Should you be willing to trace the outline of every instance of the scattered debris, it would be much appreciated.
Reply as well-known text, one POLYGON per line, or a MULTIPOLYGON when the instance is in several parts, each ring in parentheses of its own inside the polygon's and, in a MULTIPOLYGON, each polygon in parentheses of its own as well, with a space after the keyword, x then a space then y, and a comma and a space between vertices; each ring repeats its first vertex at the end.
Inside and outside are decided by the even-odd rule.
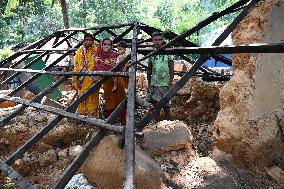
POLYGON ((74 175, 67 185, 66 185, 64 189, 96 189, 96 187, 89 184, 87 180, 84 176, 83 174, 76 174, 78 175, 74 175))

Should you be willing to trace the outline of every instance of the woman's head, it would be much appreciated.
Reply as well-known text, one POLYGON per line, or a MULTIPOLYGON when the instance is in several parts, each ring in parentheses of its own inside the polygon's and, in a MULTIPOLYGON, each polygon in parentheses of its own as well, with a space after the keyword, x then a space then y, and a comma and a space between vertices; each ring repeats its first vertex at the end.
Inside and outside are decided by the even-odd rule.
POLYGON ((110 52, 112 50, 113 44, 111 39, 107 38, 106 38, 102 40, 102 48, 101 46, 102 50, 102 51, 106 52, 110 52))
POLYGON ((83 43, 86 48, 88 48, 92 46, 93 45, 93 41, 94 39, 92 34, 86 33, 84 36, 84 38, 83 43))

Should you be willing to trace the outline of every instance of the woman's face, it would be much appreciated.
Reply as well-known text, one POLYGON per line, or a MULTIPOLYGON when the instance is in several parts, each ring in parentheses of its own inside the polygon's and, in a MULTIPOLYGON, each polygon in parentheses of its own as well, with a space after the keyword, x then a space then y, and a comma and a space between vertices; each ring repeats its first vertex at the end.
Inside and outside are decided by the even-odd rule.
POLYGON ((104 52, 109 52, 112 48, 112 42, 109 40, 105 40, 102 45, 102 48, 104 52))

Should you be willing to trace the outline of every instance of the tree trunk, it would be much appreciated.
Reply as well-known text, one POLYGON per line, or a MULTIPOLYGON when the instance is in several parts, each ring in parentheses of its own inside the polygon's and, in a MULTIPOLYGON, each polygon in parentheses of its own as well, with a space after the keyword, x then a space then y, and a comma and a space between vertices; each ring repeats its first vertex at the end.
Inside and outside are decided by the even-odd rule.
POLYGON ((68 11, 66 0, 60 0, 61 7, 63 16, 64 26, 66 28, 70 28, 69 20, 68 11))
POLYGON ((83 0, 83 6, 84 20, 84 24, 83 22, 85 29, 87 26, 87 17, 86 4, 85 0, 83 0))

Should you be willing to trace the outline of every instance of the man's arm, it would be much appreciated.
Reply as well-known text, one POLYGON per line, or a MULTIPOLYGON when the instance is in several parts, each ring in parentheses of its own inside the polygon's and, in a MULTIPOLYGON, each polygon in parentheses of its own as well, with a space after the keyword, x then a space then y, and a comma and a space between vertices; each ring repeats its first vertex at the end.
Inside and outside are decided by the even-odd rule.
POLYGON ((148 63, 147 74, 148 85, 150 86, 151 85, 151 81, 152 69, 152 61, 149 59, 148 63))
POLYGON ((175 61, 171 60, 170 59, 169 64, 170 77, 169 80, 169 87, 173 87, 172 86, 174 75, 174 62, 175 61))

